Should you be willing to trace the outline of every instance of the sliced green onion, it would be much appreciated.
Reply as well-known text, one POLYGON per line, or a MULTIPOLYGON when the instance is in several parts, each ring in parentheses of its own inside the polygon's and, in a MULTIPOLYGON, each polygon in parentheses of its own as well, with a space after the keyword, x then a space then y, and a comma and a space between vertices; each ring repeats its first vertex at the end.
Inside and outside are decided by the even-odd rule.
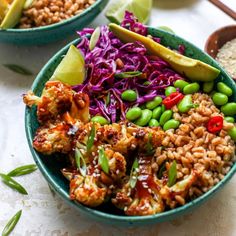
POLYGON ((142 72, 138 71, 133 71, 131 72, 124 72, 115 74, 115 78, 127 78, 136 77, 142 75, 142 72))
POLYGON ((152 144, 152 133, 149 133, 148 137, 148 141, 146 145, 146 150, 148 155, 154 154, 152 153, 155 151, 152 144))
POLYGON ((9 176, 4 174, 0 173, 0 177, 2 178, 3 183, 10 187, 11 188, 19 192, 19 193, 27 195, 28 194, 24 187, 9 176))
POLYGON ((160 180, 162 178, 163 174, 163 173, 166 169, 166 163, 164 162, 161 166, 158 172, 157 178, 158 177, 160 180))
POLYGON ((139 164, 137 158, 136 158, 133 163, 130 174, 130 178, 129 183, 131 188, 134 188, 136 186, 137 180, 137 176, 135 175, 134 174, 138 168, 139 166, 139 164))
POLYGON ((173 185, 175 184, 177 176, 177 168, 176 161, 174 160, 170 167, 170 168, 168 172, 168 185, 167 183, 168 187, 174 186, 173 185))
POLYGON ((81 152, 77 147, 75 150, 75 157, 77 168, 79 169, 82 176, 86 176, 86 163, 81 152))
POLYGON ((91 52, 95 47, 99 39, 100 35, 101 32, 100 27, 97 27, 92 34, 89 42, 89 48, 91 52))
POLYGON ((94 122, 93 123, 90 134, 87 141, 87 151, 89 152, 93 146, 94 145, 94 141, 96 133, 95 125, 94 122))
POLYGON ((110 102, 110 91, 107 95, 105 102, 105 103, 107 106, 110 102))
POLYGON ((108 160, 105 154, 104 148, 102 146, 99 150, 99 155, 98 162, 100 165, 103 171, 107 174, 109 173, 109 165, 108 160))
POLYGON ((8 236, 12 231, 14 229, 20 218, 22 213, 22 210, 21 210, 17 212, 8 222, 4 228, 2 232, 2 236, 8 236))
POLYGON ((31 165, 26 165, 18 167, 8 173, 7 175, 13 177, 24 175, 34 172, 36 169, 37 171, 37 166, 34 164, 29 164, 31 165))

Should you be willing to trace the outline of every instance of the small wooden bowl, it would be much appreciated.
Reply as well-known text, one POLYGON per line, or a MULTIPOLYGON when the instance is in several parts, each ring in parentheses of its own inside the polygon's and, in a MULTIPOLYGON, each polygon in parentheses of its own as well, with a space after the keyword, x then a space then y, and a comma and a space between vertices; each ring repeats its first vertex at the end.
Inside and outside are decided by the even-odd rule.
POLYGON ((205 45, 205 52, 207 52, 211 57, 216 58, 218 51, 224 44, 233 39, 236 38, 236 25, 230 25, 221 28, 212 33, 208 38, 205 45))

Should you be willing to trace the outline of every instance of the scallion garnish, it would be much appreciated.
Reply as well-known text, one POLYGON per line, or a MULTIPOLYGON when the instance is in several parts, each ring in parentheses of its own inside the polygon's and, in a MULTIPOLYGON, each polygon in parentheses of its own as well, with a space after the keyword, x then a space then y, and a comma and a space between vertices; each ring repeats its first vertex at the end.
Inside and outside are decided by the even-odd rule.
POLYGON ((138 71, 130 71, 132 72, 127 72, 117 73, 115 74, 115 78, 122 78, 120 79, 124 78, 128 78, 135 77, 142 75, 142 72, 138 71))
POLYGON ((109 165, 108 160, 107 158, 103 147, 102 146, 99 150, 99 155, 98 162, 100 165, 103 171, 107 174, 109 173, 109 165))
POLYGON ((89 152, 93 146, 94 145, 94 141, 96 133, 95 125, 94 122, 93 123, 90 134, 87 141, 87 151, 89 152))
POLYGON ((168 174, 168 185, 167 183, 168 187, 174 186, 173 185, 175 184, 177 176, 177 168, 176 161, 174 160, 169 169, 168 174))
POLYGON ((75 150, 75 158, 77 167, 80 171, 81 175, 86 176, 86 163, 81 152, 77 147, 75 150))

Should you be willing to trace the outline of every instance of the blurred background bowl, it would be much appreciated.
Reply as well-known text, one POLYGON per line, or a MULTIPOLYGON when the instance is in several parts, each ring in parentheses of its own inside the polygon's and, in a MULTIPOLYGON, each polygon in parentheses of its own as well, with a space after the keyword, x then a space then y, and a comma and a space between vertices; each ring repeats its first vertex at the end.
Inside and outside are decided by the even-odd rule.
POLYGON ((79 30, 85 27, 104 9, 107 4, 109 0, 98 0, 80 14, 72 17, 68 19, 51 25, 26 29, 18 29, 16 28, 4 30, 0 30, 0 42, 15 44, 22 45, 34 45, 45 44, 57 41, 75 33, 76 30, 79 30))
POLYGON ((205 52, 207 52, 211 57, 216 58, 216 56, 220 48, 226 43, 236 38, 236 25, 230 25, 221 28, 212 33, 208 38, 205 45, 205 52))

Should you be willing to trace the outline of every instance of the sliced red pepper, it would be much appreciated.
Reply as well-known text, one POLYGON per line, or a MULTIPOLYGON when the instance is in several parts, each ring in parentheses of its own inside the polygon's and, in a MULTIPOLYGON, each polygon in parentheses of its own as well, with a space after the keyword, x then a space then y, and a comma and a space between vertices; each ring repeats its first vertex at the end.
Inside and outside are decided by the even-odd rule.
POLYGON ((213 116, 215 117, 211 117, 208 122, 207 125, 207 130, 211 133, 215 133, 220 131, 223 127, 223 117, 221 116, 213 116))
POLYGON ((175 93, 172 93, 167 97, 164 99, 162 103, 165 105, 166 109, 171 109, 173 106, 178 104, 180 100, 181 101, 183 99, 184 95, 182 93, 178 92, 173 92, 175 93))

